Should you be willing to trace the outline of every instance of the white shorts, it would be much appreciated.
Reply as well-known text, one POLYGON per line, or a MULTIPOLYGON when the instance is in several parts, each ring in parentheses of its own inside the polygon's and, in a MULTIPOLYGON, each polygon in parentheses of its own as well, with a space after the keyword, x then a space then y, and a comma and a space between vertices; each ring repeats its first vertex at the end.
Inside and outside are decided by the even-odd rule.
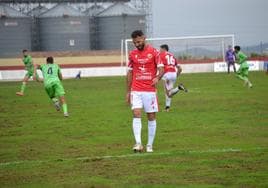
POLYGON ((176 83, 177 75, 177 73, 175 72, 168 72, 164 74, 162 78, 165 82, 165 87, 168 91, 169 90, 173 88, 175 83, 176 83))
POLYGON ((164 80, 171 80, 176 81, 177 77, 177 73, 175 72, 168 72, 164 74, 162 78, 164 80))
POLYGON ((146 113, 157 112, 158 112, 159 108, 158 107, 158 101, 157 97, 156 92, 146 92, 132 91, 131 94, 131 106, 132 110, 135 109, 139 108, 143 108, 146 113))

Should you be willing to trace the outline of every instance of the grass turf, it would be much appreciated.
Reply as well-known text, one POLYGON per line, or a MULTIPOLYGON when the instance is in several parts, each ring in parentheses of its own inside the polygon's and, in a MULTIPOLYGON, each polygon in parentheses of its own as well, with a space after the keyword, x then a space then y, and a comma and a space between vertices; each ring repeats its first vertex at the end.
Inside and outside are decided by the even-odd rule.
MULTIPOLYGON (((158 113, 157 118, 158 127, 153 154, 133 154, 131 148, 134 143, 131 125, 132 120, 130 108, 125 104, 125 78, 121 77, 93 78, 84 78, 80 80, 63 80, 70 114, 70 118, 64 118, 62 113, 56 112, 49 100, 41 83, 29 82, 25 97, 18 97, 14 94, 20 87, 20 82, 0 82, 0 187, 268 187, 268 87, 267 83, 268 77, 262 72, 251 72, 250 77, 254 86, 251 90, 243 86, 243 82, 237 79, 233 75, 221 74, 184 74, 179 80, 189 87, 189 93, 180 93, 173 97, 171 112, 167 113, 163 112, 158 113)), ((143 143, 147 142, 147 123, 144 114, 143 119, 143 143)), ((159 100, 162 110, 164 106, 164 97, 162 83, 159 87, 159 100)))

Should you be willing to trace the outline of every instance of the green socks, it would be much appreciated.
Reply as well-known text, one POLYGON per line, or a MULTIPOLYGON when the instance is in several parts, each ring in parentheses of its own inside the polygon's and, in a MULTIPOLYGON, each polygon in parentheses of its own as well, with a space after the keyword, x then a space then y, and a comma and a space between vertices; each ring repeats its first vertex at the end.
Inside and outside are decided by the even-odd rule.
POLYGON ((64 114, 67 114, 68 112, 67 108, 67 104, 65 103, 61 105, 63 106, 62 107, 64 114))
POLYGON ((244 76, 242 76, 238 74, 237 73, 237 77, 241 79, 241 80, 248 81, 248 78, 244 76))
POLYGON ((26 84, 27 83, 23 82, 21 88, 21 93, 25 93, 24 92, 26 88, 26 84))

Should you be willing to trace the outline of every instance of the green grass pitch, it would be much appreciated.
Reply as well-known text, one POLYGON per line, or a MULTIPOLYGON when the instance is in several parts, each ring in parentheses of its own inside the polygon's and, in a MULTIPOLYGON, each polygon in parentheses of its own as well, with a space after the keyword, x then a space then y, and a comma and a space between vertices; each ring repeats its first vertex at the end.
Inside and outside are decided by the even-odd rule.
MULTIPOLYGON (((45 92, 42 84, 30 82, 26 89, 26 95, 22 97, 15 96, 15 92, 20 89, 21 82, 0 82, 0 187, 171 187, 268 187, 268 76, 261 72, 250 72, 250 78, 254 86, 251 90, 243 86, 243 82, 235 78, 234 74, 229 75, 221 73, 197 74, 183 74, 179 80, 189 88, 189 93, 180 93, 173 97, 171 112, 167 113, 160 111, 157 115, 157 132, 153 154, 133 154, 131 149, 134 143, 131 124, 132 120, 131 110, 125 103, 125 77, 84 78, 79 80, 63 80, 70 114, 70 118, 64 118, 62 112, 56 112, 45 92)), ((158 88, 161 111, 164 107, 164 96, 162 84, 158 88)), ((143 143, 147 143, 147 122, 143 115, 143 143)))

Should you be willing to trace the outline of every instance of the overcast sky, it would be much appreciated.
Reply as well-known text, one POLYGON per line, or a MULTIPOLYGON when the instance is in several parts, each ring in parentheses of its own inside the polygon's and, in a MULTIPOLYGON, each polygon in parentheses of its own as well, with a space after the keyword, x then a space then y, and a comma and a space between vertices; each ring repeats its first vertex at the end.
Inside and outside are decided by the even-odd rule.
POLYGON ((244 45, 260 44, 260 42, 268 42, 268 0, 152 0, 153 4, 153 36, 156 37, 190 36, 195 35, 235 34, 235 40, 237 44, 244 45))

